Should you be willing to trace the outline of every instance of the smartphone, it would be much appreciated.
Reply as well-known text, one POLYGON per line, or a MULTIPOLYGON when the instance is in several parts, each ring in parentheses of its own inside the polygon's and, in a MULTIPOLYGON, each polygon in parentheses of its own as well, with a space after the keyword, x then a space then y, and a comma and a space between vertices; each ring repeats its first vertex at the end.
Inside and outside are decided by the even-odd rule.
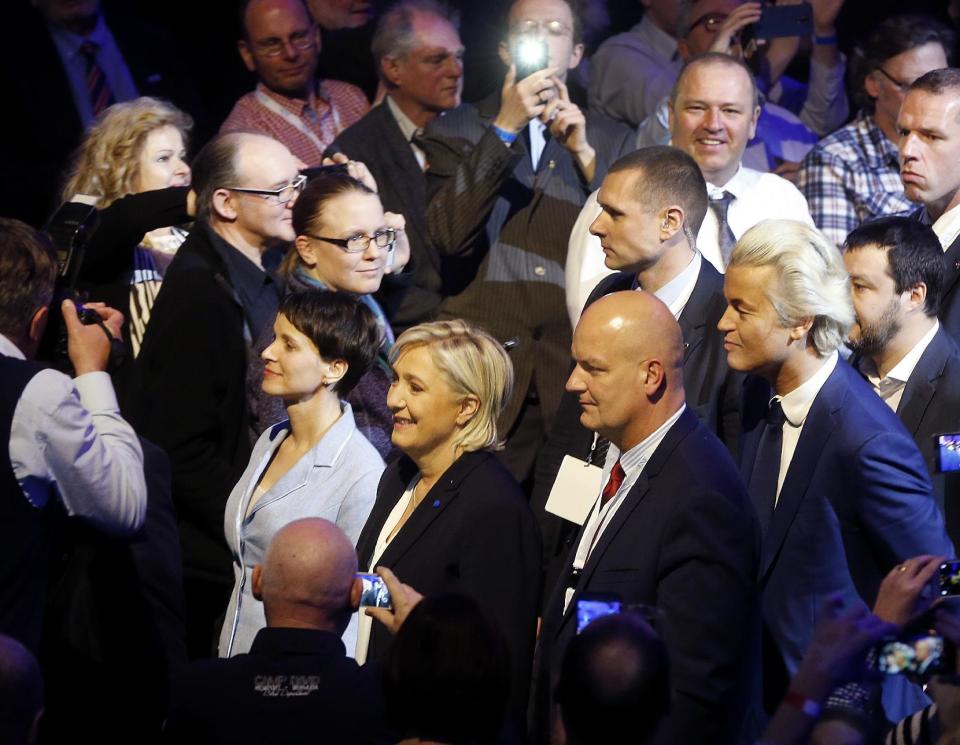
POLYGON ((323 166, 316 166, 304 169, 300 172, 307 177, 308 183, 314 179, 320 176, 342 175, 349 176, 349 170, 347 162, 340 164, 334 164, 323 166))
POLYGON ((936 435, 936 440, 938 459, 938 470, 943 473, 947 472, 960 471, 960 433, 955 432, 936 435))
POLYGON ((380 576, 376 574, 358 573, 355 575, 361 580, 363 587, 360 602, 360 607, 367 607, 392 608, 392 603, 389 591, 380 576))
POLYGON ((577 627, 577 633, 579 633, 594 620, 601 617, 620 613, 622 606, 621 598, 613 593, 606 594, 596 593, 584 593, 577 601, 576 607, 577 627))
POLYGON ((514 46, 512 57, 516 66, 516 80, 520 81, 532 74, 547 67, 548 59, 548 47, 546 39, 534 37, 526 37, 520 39, 514 46))
POLYGON ((763 5, 760 20, 746 29, 740 40, 745 45, 751 39, 767 40, 776 38, 791 37, 806 37, 813 34, 813 15, 811 6, 807 1, 796 5, 763 5))
POLYGON ((939 568, 939 595, 942 597, 960 595, 960 561, 956 560, 951 560, 941 564, 939 568))
POLYGON ((894 639, 885 640, 876 646, 873 651, 874 666, 877 671, 887 674, 901 674, 924 680, 941 671, 953 668, 954 649, 938 633, 928 630, 920 630, 905 633, 894 639))

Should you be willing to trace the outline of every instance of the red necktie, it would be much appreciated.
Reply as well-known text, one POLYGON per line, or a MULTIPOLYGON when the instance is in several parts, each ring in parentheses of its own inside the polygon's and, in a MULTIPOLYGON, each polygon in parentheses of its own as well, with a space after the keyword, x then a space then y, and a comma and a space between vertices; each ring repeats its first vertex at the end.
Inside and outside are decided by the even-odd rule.
POLYGON ((612 469, 607 482, 602 492, 601 499, 601 508, 607 504, 617 493, 625 477, 625 473, 618 458, 612 469))

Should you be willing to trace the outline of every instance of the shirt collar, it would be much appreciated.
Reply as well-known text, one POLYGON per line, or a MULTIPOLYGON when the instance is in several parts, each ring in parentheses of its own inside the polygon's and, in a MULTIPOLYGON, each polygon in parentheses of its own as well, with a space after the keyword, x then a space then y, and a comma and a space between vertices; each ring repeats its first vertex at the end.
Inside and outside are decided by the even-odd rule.
MULTIPOLYGON (((702 262, 702 257, 699 251, 694 251, 694 256, 688 264, 682 271, 653 294, 669 308, 675 317, 679 316, 679 311, 683 309, 674 307, 682 297, 686 288, 698 277, 702 262)), ((634 288, 642 288, 635 277, 634 282, 634 288)))
POLYGON ((413 138, 422 133, 422 129, 417 127, 407 115, 402 110, 388 93, 386 96, 386 102, 404 137, 408 142, 412 142, 413 138))
POLYGON ((944 250, 948 249, 960 234, 960 205, 957 205, 941 215, 932 225, 932 229, 936 234, 944 250))
POLYGON ((641 21, 634 27, 635 31, 659 57, 672 61, 678 54, 677 42, 674 38, 654 24, 650 19, 649 14, 645 14, 641 21))
POLYGON ((289 97, 268 88, 260 81, 257 85, 257 91, 275 101, 284 108, 290 111, 299 117, 304 116, 306 111, 311 110, 317 110, 328 107, 328 103, 322 95, 323 89, 318 86, 316 92, 312 90, 308 93, 307 99, 289 97))
POLYGON ((869 379, 871 383, 877 386, 884 380, 894 380, 904 384, 908 381, 921 357, 934 338, 939 328, 939 322, 935 321, 931 329, 921 338, 887 374, 885 378, 881 379, 873 360, 869 358, 862 358, 859 366, 861 370, 869 379))
POLYGON ((22 360, 25 360, 25 356, 23 353, 9 338, 2 334, 0 334, 0 355, 22 360))
POLYGON ((250 298, 255 298, 261 287, 265 284, 272 281, 270 274, 245 256, 217 233, 209 224, 204 224, 210 238, 213 248, 224 261, 231 284, 241 295, 250 298))
POLYGON ((658 428, 645 439, 627 451, 620 454, 619 459, 625 474, 629 476, 638 469, 642 468, 649 460, 670 428, 675 424, 686 408, 686 404, 684 404, 658 428))
POLYGON ((100 14, 94 27, 89 35, 83 36, 74 33, 60 26, 47 23, 50 33, 55 42, 66 55, 72 57, 79 53, 80 47, 88 41, 97 44, 101 49, 110 42, 110 34, 102 14, 100 14))
POLYGON ((894 165, 899 171, 899 151, 897 145, 888 138, 871 114, 862 110, 858 113, 857 122, 864 130, 868 139, 875 145, 876 153, 866 152, 867 160, 872 167, 878 167, 882 165, 894 165))
POLYGON ((801 385, 789 393, 779 399, 786 419, 794 427, 801 427, 820 390, 835 368, 838 360, 838 354, 835 350, 827 358, 816 372, 801 385))
POLYGON ((340 637, 334 633, 315 629, 299 628, 266 627, 258 631, 251 645, 250 654, 257 654, 308 654, 312 655, 321 654, 333 656, 344 656, 346 650, 340 637))
POLYGON ((739 199, 744 193, 748 191, 756 180, 758 172, 743 167, 741 162, 736 172, 724 185, 719 186, 707 181, 708 196, 713 197, 721 196, 724 191, 728 192, 739 199))

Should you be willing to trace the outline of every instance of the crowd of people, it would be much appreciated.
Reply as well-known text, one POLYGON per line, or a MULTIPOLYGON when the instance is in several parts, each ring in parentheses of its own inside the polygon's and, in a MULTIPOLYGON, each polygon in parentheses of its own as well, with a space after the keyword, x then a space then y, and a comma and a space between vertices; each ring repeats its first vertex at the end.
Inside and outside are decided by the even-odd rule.
POLYGON ((215 122, 170 45, 133 45, 98 0, 35 0, 14 11, 42 64, 4 72, 14 91, 37 85, 17 120, 26 137, 48 138, 43 154, 10 144, 24 168, 0 190, 0 614, 0 742, 45 744, 86 737, 104 743, 598 743, 774 745, 960 743, 960 614, 948 575, 960 541, 960 477, 944 455, 960 438, 960 73, 950 15, 901 14, 872 19, 845 39, 842 0, 766 3, 737 0, 642 0, 642 18, 631 29, 606 26, 614 1, 511 0, 489 49, 467 49, 456 3, 437 0, 236 0, 237 53, 255 83, 215 122), (464 103, 464 67, 471 54, 499 58, 503 77, 492 94, 464 103), (784 9, 799 26, 760 39, 761 20, 784 9))

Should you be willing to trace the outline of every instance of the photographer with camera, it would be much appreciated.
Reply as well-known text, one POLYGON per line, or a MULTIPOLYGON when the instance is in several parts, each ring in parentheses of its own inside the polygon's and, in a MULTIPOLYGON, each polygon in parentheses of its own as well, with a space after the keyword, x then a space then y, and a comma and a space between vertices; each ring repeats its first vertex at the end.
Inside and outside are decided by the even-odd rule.
POLYGON ((64 301, 62 310, 67 330, 68 354, 77 376, 73 379, 32 361, 46 325, 57 269, 55 250, 45 235, 17 220, 0 218, 0 437, 7 455, 0 463, 0 545, 4 546, 0 566, 0 629, 36 651, 41 632, 49 550, 59 502, 67 515, 82 517, 109 534, 129 534, 141 528, 147 507, 142 452, 133 428, 122 419, 106 368, 111 346, 108 333, 118 336, 123 314, 98 303, 86 307, 100 317, 99 323, 83 324, 72 301, 64 301))

